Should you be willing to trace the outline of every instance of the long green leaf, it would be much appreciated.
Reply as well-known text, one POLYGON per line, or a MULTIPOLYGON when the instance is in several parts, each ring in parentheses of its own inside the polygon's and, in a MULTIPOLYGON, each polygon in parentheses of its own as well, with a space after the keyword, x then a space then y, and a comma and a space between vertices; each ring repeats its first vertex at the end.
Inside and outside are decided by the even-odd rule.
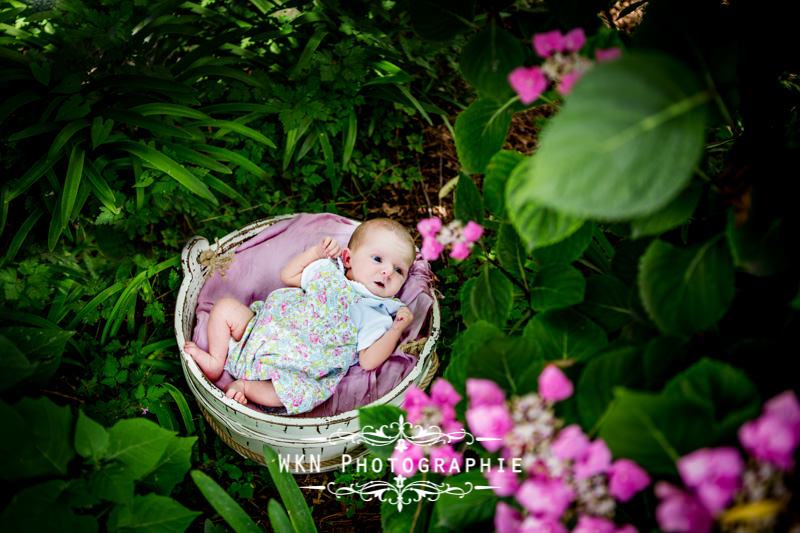
POLYGON ((3 184, 0 188, 0 236, 3 232, 6 224, 8 214, 9 200, 9 193, 7 185, 3 184))
POLYGON ((9 136, 8 140, 13 142, 50 132, 59 128, 55 123, 45 122, 47 123, 37 123, 27 127, 9 136))
POLYGON ((48 171, 52 168, 56 161, 43 157, 27 170, 20 179, 13 183, 13 185, 9 190, 7 198, 8 203, 25 192, 48 171))
POLYGON ((92 191, 100 202, 110 211, 115 214, 119 213, 121 209, 116 203, 116 199, 113 191, 106 181, 98 171, 91 160, 86 160, 84 166, 85 175, 91 185, 92 191))
POLYGON ((232 78, 254 87, 263 88, 263 84, 255 78, 239 70, 230 67, 210 65, 205 65, 193 68, 181 74, 180 78, 188 81, 192 79, 192 83, 196 82, 199 78, 210 76, 232 78))
POLYGON ((69 140, 73 135, 82 129, 89 126, 89 122, 82 119, 69 122, 59 133, 55 138, 48 151, 47 158, 55 158, 60 150, 69 140))
POLYGON ((71 152, 64 185, 61 198, 61 221, 64 226, 68 223, 77 199, 83 171, 85 151, 79 145, 75 145, 71 152))
POLYGON ((129 111, 115 111, 108 113, 108 116, 117 122, 123 123, 133 127, 144 128, 157 135, 168 137, 173 137, 193 140, 197 139, 197 136, 184 128, 179 128, 158 120, 149 118, 129 111))
POLYGON ((286 107, 280 104, 274 103, 259 104, 255 103, 222 103, 220 104, 215 104, 202 108, 205 113, 212 114, 229 114, 245 112, 257 113, 262 112, 266 114, 271 114, 278 113, 286 107))
MULTIPOLYGON (((182 392, 173 385, 169 383, 165 383, 163 386, 173 399, 178 407, 180 413, 187 433, 187 436, 195 434, 196 429, 188 403, 182 392)), ((174 340, 170 339, 173 342, 174 344, 174 340)))
POLYGON ((287 510, 295 530, 299 532, 316 532, 317 530, 307 504, 300 491, 292 474, 288 472, 281 472, 277 454, 273 449, 266 445, 263 448, 266 465, 275 485, 287 510))
POLYGON ((61 202, 56 201, 55 203, 50 222, 48 234, 48 248, 51 253, 54 249, 66 225, 62 223, 61 206, 61 202))
POLYGON ((351 108, 348 117, 348 125, 343 150, 342 163, 343 167, 348 163, 352 155, 357 137, 357 118, 355 110, 351 108))
POLYGON ((160 170, 197 195, 210 201, 215 205, 219 205, 217 199, 204 183, 198 179, 195 175, 169 157, 149 146, 141 143, 126 141, 117 143, 115 145, 127 152, 138 157, 158 170, 160 170))
POLYGON ((143 116, 160 115, 165 115, 204 120, 212 119, 208 115, 198 110, 182 105, 162 102, 139 105, 129 109, 130 111, 138 113, 143 116))
POLYGON ((176 154, 180 158, 186 162, 201 167, 226 174, 232 174, 232 170, 211 157, 202 154, 185 146, 176 144, 167 144, 166 146, 176 154))
POLYGON ((70 322, 67 327, 68 331, 74 329, 82 319, 99 305, 106 300, 124 288, 125 284, 121 282, 117 282, 100 292, 85 305, 75 316, 70 322))
POLYGON ((263 179, 268 179, 269 175, 260 167, 245 157, 238 153, 224 148, 208 145, 195 145, 194 148, 198 150, 206 152, 212 155, 216 156, 217 160, 225 161, 229 161, 240 166, 257 176, 263 179))
POLYGON ((243 196, 233 188, 221 180, 210 174, 207 174, 204 178, 205 182, 214 190, 234 200, 243 205, 249 206, 250 202, 243 196))
POLYGON ((231 498, 224 489, 211 478, 204 473, 198 470, 193 470, 190 472, 192 479, 206 499, 212 506, 225 520, 233 529, 236 533, 261 533, 261 530, 236 501, 231 498))
POLYGON ((0 264, 1 267, 13 260, 28 234, 43 213, 40 209, 36 209, 24 221, 8 246, 5 257, 0 264))
POLYGON ((272 527, 275 533, 295 533, 295 531, 284 508, 275 499, 270 499, 268 506, 268 516, 272 527))
POLYGON ((277 148, 275 144, 268 138, 256 130, 237 122, 224 120, 213 119, 193 123, 193 126, 202 127, 207 126, 217 128, 222 128, 233 131, 263 144, 272 148, 277 148))
POLYGON ((297 63, 293 68, 290 74, 290 78, 293 78, 299 74, 309 63, 314 53, 317 49, 328 32, 321 27, 316 30, 307 43, 297 63))

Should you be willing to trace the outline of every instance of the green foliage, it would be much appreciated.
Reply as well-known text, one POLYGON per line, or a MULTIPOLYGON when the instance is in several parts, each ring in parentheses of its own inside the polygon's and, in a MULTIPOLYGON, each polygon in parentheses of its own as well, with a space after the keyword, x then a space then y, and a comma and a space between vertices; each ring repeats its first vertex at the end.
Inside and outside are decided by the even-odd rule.
POLYGON ((5 529, 48 530, 57 516, 59 525, 69 531, 95 531, 102 525, 109 530, 158 528, 165 531, 184 531, 199 514, 186 508, 169 496, 175 486, 182 481, 190 467, 190 459, 195 437, 180 437, 145 419, 123 419, 107 429, 80 410, 75 418, 70 408, 58 406, 49 400, 24 398, 13 405, 0 402, 9 432, 15 439, 6 439, 3 445, 3 480, 27 481, 0 515, 0 522, 5 529), (15 438, 27 442, 24 447, 17 447, 15 438), (41 513, 42 505, 48 506, 48 513, 41 513))

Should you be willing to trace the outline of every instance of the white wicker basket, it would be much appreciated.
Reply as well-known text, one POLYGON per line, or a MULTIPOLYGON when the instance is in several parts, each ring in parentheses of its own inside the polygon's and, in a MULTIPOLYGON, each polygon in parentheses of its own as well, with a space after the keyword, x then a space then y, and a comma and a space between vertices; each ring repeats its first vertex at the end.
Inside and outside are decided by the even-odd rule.
MULTIPOLYGON (((175 313, 175 331, 180 353, 183 372, 203 414, 211 426, 225 442, 240 454, 257 462, 264 463, 263 445, 267 444, 289 460, 290 468, 295 474, 333 470, 340 466, 342 455, 346 453, 354 459, 366 452, 360 444, 344 437, 327 439, 323 444, 310 442, 337 432, 350 433, 359 431, 358 410, 352 410, 328 417, 308 418, 274 415, 258 412, 226 397, 224 393, 207 379, 189 354, 182 351, 186 339, 191 339, 199 293, 203 286, 209 267, 200 265, 199 258, 201 253, 213 248, 219 256, 231 251, 275 222, 294 217, 288 215, 256 221, 219 239, 218 245, 211 246, 205 238, 193 237, 185 246, 182 252, 183 279, 177 299, 175 313)), ((438 358, 433 350, 439 335, 440 319, 438 303, 434 295, 432 308, 431 331, 411 372, 387 394, 369 405, 389 404, 400 405, 406 390, 412 383, 424 389, 428 386, 438 367, 438 358)))

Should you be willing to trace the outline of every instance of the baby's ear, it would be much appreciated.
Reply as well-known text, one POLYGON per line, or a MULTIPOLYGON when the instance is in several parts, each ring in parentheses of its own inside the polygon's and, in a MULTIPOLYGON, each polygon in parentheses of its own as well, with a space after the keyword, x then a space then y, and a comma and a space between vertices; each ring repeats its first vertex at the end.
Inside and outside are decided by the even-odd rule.
POLYGON ((351 252, 348 248, 344 248, 341 252, 341 257, 343 265, 346 268, 350 268, 351 258, 351 252))

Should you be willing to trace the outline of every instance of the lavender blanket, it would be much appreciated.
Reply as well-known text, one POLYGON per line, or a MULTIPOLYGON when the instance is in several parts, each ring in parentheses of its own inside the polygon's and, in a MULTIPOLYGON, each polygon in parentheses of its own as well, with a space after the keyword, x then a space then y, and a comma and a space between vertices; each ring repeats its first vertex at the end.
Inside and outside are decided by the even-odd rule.
MULTIPOLYGON (((207 321, 210 310, 217 299, 227 296, 232 297, 247 305, 254 301, 266 298, 273 290, 284 286, 280 280, 280 271, 290 258, 317 243, 324 236, 335 237, 343 249, 356 225, 347 219, 331 214, 301 214, 293 218, 277 222, 235 249, 235 257, 223 279, 218 272, 206 281, 199 295, 193 339, 202 349, 207 349, 207 321)), ((333 415, 371 403, 390 391, 410 372, 417 360, 417 356, 396 351, 393 355, 375 370, 365 371, 357 364, 351 367, 338 386, 333 396, 310 412, 293 416, 306 417, 320 417, 333 415)), ((397 297, 407 305, 415 317, 413 323, 405 332, 400 344, 428 335, 430 328, 429 316, 433 301, 431 290, 432 275, 429 264, 418 255, 407 280, 397 297)), ((233 379, 226 371, 215 384, 222 389, 233 379)))

